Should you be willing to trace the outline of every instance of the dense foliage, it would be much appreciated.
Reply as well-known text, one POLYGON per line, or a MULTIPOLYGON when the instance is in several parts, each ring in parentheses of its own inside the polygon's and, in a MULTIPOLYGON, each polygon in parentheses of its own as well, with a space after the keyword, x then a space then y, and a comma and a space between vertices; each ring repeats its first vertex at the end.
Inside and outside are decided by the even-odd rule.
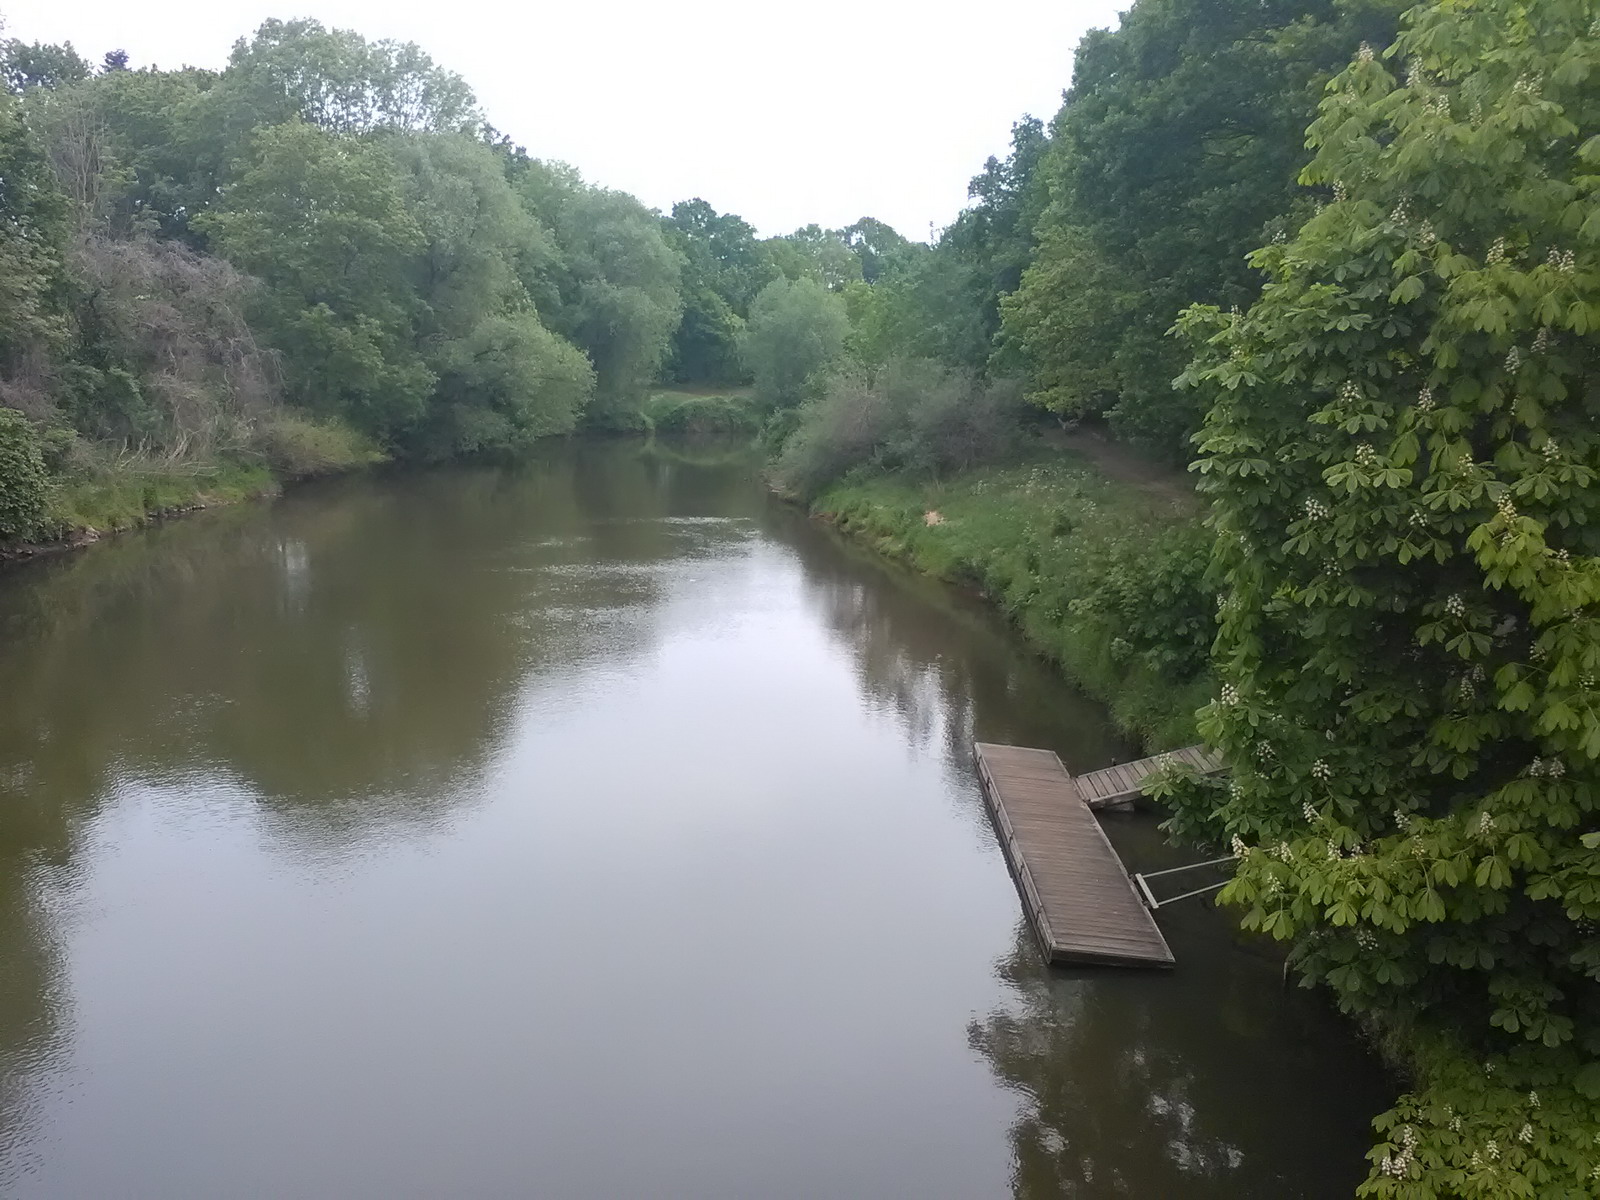
POLYGON ((1199 416, 1193 400, 1173 392, 1170 381, 1183 369, 1184 349, 1164 335, 1188 303, 1248 304, 1259 283, 1244 257, 1297 212, 1296 176, 1306 157, 1302 139, 1323 82, 1364 40, 1386 45, 1401 5, 1397 0, 1268 0, 1142 0, 1128 11, 1118 30, 1090 32, 1077 51, 1073 80, 1039 169, 1045 198, 1036 231, 1040 244, 1020 288, 1006 302, 1006 331, 1031 369, 1030 390, 1041 405, 1074 418, 1108 412, 1118 429, 1168 453, 1180 453, 1199 416))
POLYGON ((680 265, 655 215, 630 195, 586 185, 574 170, 525 161, 518 172, 517 190, 554 238, 555 258, 542 273, 548 283, 530 282, 550 325, 586 353, 595 370, 596 393, 587 415, 592 426, 608 429, 628 429, 640 424, 640 403, 660 372, 682 312, 679 296, 680 265))
MULTIPOLYGON (((94 70, 70 48, 0 42, 0 267, 0 403, 27 416, 69 486, 54 492, 77 515, 72 493, 106 489, 105 475, 180 470, 210 478, 212 463, 265 461, 292 475, 369 460, 375 446, 390 455, 426 459, 521 448, 534 438, 589 425, 633 428, 680 324, 683 256, 659 217, 631 197, 591 186, 570 168, 531 159, 489 129, 467 85, 413 45, 376 41, 300 19, 270 22, 236 45, 224 71, 131 69, 120 52, 94 70)), ((760 247, 761 264, 741 303, 777 274, 760 247)))
POLYGON ((258 424, 278 411, 279 360, 259 342, 245 314, 256 298, 256 284, 223 259, 194 252, 182 244, 139 236, 119 239, 88 232, 73 240, 67 255, 74 340, 69 360, 61 365, 56 395, 57 408, 77 432, 103 444, 134 446, 182 458, 244 452, 250 445, 258 424))
POLYGON ((669 373, 676 382, 729 383, 742 379, 737 343, 754 298, 777 274, 753 227, 735 214, 720 214, 703 199, 677 202, 663 222, 664 233, 682 261, 682 316, 672 342, 669 373))
POLYGON ((43 520, 49 482, 37 434, 32 426, 21 414, 9 409, 0 408, 0 540, 32 536, 43 520))
POLYGON ((1367 1195, 1592 1196, 1600 1178, 1600 922, 1600 488, 1595 402, 1600 373, 1600 24, 1583 0, 1458 0, 1417 10, 1386 55, 1365 47, 1334 85, 1309 133, 1316 155, 1305 176, 1333 196, 1293 237, 1254 256, 1269 284, 1246 314, 1195 308, 1183 322, 1200 351, 1187 377, 1212 404, 1200 441, 1223 593, 1216 653, 1223 693, 1202 715, 1202 732, 1233 764, 1226 788, 1176 787, 1176 830, 1234 841, 1241 868, 1223 898, 1246 908, 1245 925, 1294 942, 1293 961, 1305 980, 1328 985, 1345 1008, 1412 1034, 1419 1088, 1386 1118, 1367 1195))
POLYGON ((63 262, 68 226, 66 201, 57 189, 46 156, 26 125, 21 104, 9 94, 0 93, 0 234, 0 402, 36 414, 44 404, 41 359, 58 350, 65 335, 63 262))
POLYGON ((806 397, 808 386, 842 356, 849 327, 844 302, 811 276, 790 279, 781 276, 764 287, 751 304, 750 319, 740 338, 739 353, 760 397, 774 407, 792 407, 806 397))
POLYGON ((1017 445, 1017 388, 1011 382, 985 382, 966 369, 944 367, 929 360, 896 361, 874 369, 851 366, 832 373, 802 411, 796 432, 787 439, 773 467, 774 478, 787 492, 810 498, 828 483, 865 464, 884 470, 904 470, 936 477, 1003 457, 1017 445))

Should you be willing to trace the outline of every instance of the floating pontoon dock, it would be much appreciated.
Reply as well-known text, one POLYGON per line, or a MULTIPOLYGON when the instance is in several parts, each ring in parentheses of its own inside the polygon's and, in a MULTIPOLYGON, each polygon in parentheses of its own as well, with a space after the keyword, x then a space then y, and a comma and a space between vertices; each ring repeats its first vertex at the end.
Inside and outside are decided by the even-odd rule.
MULTIPOLYGON (((1147 906, 1090 808, 1130 803, 1145 778, 1166 756, 1120 765, 1073 779, 1053 751, 975 742, 974 754, 983 793, 1031 925, 1049 962, 1059 964, 1074 963, 1171 967, 1175 960, 1147 906)), ((1220 769, 1220 763, 1198 746, 1171 756, 1207 772, 1220 769)))

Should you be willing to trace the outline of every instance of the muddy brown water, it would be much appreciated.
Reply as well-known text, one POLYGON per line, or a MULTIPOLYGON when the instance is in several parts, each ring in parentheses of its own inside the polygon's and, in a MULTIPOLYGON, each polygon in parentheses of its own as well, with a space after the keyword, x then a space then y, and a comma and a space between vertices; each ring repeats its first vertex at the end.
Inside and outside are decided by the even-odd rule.
MULTIPOLYGON (((879 562, 766 498, 748 459, 696 458, 616 444, 554 448, 527 465, 373 477, 303 488, 280 502, 206 514, 0 575, 0 1197, 56 1198, 749 1197, 1347 1197, 1362 1174, 1370 1116, 1389 1100, 1388 1084, 1346 1028, 1315 999, 1280 987, 1280 964, 1201 902, 1162 912, 1175 972, 1047 971, 1039 965, 968 759, 973 738, 1054 747, 1074 770, 1129 754, 1103 716, 978 603, 879 562)), ((1177 862, 1148 813, 1107 819, 1113 840, 1135 870, 1177 862)))

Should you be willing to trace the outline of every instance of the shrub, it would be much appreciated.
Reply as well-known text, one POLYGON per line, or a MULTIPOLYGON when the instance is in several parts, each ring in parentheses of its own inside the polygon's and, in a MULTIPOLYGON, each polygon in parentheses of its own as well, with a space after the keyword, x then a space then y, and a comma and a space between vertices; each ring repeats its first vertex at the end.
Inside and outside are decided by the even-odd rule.
POLYGON ((383 456, 370 441, 338 420, 320 420, 284 411, 257 425, 253 441, 255 450, 274 474, 285 479, 303 479, 381 460, 383 456))
POLYGON ((656 433, 701 438, 736 436, 753 436, 761 427, 761 418, 750 398, 740 395, 684 395, 673 393, 659 393, 652 397, 645 413, 651 426, 656 433))
POLYGON ((0 407, 0 540, 24 539, 35 535, 39 529, 49 494, 51 482, 42 457, 40 439, 32 424, 17 411, 0 407))
POLYGON ((819 397, 805 405, 774 466, 775 480, 786 490, 808 497, 856 467, 867 464, 939 476, 1000 458, 1013 447, 1019 430, 1020 390, 1012 381, 981 381, 967 370, 946 368, 930 361, 891 362, 876 371, 857 369, 838 372, 827 379, 819 397))
POLYGON ((73 425, 84 435, 192 458, 239 449, 253 420, 279 409, 279 389, 276 357, 258 344, 242 313, 256 284, 219 258, 198 254, 176 243, 85 235, 70 248, 69 260, 76 303, 77 356, 61 373, 62 400, 73 425))
POLYGON ((1097 544, 1092 537, 1081 537, 1083 562, 1076 570, 1079 593, 1067 606, 1075 617, 1099 620, 1107 631, 1116 631, 1110 649, 1119 660, 1136 659, 1166 679, 1188 680, 1200 677, 1209 667, 1209 652, 1215 632, 1215 589, 1207 581, 1212 538, 1194 521, 1156 530, 1144 529, 1097 544))

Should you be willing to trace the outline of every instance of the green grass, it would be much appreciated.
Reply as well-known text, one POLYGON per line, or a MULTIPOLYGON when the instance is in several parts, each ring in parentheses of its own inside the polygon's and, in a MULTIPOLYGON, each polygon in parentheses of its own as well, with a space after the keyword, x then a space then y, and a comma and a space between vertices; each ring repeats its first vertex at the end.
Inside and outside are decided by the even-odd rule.
POLYGON ((67 473, 54 479, 45 517, 36 538, 41 541, 59 541, 90 531, 108 533, 136 528, 159 516, 278 494, 284 482, 352 470, 387 460, 385 455, 369 440, 337 421, 315 419, 285 410, 256 429, 251 448, 241 457, 175 461, 141 456, 119 457, 101 446, 83 445, 67 473))
POLYGON ((372 441, 342 422, 332 419, 318 419, 285 409, 257 428, 253 440, 255 451, 277 478, 288 481, 344 472, 386 461, 388 457, 372 441))
POLYGON ((1036 647, 1059 664, 1081 687, 1107 704, 1119 726, 1155 751, 1196 741, 1193 712, 1211 697, 1213 685, 1206 657, 1214 600, 1200 581, 1207 547, 1195 505, 1104 478, 1080 457, 1055 452, 1017 464, 974 470, 938 482, 893 475, 857 475, 821 493, 812 510, 883 552, 941 579, 978 590, 1001 607, 1036 647))
POLYGON ((157 469, 144 465, 105 468, 59 481, 52 495, 46 519, 47 536, 59 538, 88 530, 104 533, 135 528, 164 513, 233 502, 276 493, 279 482, 265 466, 219 463, 180 469, 157 469))

